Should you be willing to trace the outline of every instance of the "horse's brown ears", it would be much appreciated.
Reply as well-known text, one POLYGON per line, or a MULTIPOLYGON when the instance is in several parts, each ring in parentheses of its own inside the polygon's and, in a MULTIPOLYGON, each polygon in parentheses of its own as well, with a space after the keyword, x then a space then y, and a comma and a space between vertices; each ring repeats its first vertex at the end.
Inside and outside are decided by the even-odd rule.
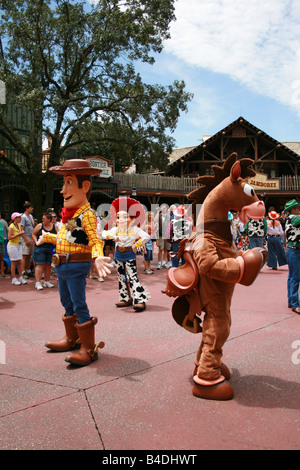
POLYGON ((231 169, 230 176, 230 178, 232 182, 236 182, 241 175, 241 166, 239 161, 236 161, 233 165, 231 169))

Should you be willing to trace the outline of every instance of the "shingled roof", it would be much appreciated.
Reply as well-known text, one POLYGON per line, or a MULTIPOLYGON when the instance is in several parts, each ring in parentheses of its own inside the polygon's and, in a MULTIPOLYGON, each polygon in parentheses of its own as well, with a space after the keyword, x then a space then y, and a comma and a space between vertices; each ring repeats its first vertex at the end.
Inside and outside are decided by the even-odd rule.
POLYGON ((173 163, 188 153, 195 148, 195 146, 193 147, 187 147, 175 149, 173 151, 169 156, 169 164, 171 164, 173 163))

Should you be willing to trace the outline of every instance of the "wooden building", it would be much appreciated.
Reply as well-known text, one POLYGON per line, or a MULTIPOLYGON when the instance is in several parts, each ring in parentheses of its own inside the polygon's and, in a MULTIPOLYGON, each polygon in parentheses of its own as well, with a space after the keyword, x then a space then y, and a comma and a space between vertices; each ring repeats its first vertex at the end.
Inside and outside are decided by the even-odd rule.
MULTIPOLYGON (((239 118, 212 136, 204 136, 201 145, 179 149, 175 149, 169 157, 169 164, 164 174, 156 174, 114 173, 113 163, 101 157, 89 157, 101 161, 111 172, 104 177, 94 177, 91 203, 95 208, 103 202, 109 204, 118 195, 130 195, 135 197, 148 208, 153 204, 167 203, 168 205, 182 203, 187 203, 187 194, 197 187, 196 178, 204 174, 211 174, 211 168, 213 164, 221 165, 226 158, 233 152, 237 152, 240 158, 248 157, 253 159, 257 176, 249 181, 256 191, 260 198, 264 200, 267 208, 274 206, 277 211, 282 210, 286 202, 290 199, 295 198, 300 200, 300 142, 279 142, 240 116, 239 118)), ((8 169, 0 161, 0 210, 7 216, 14 210, 21 210, 24 201, 28 198, 26 190, 15 176, 11 175, 8 169)), ((30 129, 30 118, 24 127, 24 117, 11 111, 12 115, 16 121, 16 128, 19 134, 26 136, 30 129)), ((0 137, 0 150, 4 150, 7 155, 15 161, 22 164, 19 155, 0 137)), ((61 202, 60 187, 58 185, 53 204, 57 211, 61 202)), ((41 150, 41 171, 45 171, 43 164, 49 149, 41 150)), ((66 158, 80 158, 81 155, 71 153, 66 158)))
POLYGON ((237 152, 240 158, 247 157, 253 159, 257 177, 250 182, 260 197, 265 200, 266 207, 273 206, 278 210, 282 209, 286 201, 300 196, 300 142, 279 142, 240 116, 239 118, 212 136, 204 136, 202 144, 191 148, 185 153, 177 157, 170 155, 170 164, 166 174, 170 176, 185 178, 196 178, 200 175, 211 174, 211 165, 216 164, 221 165, 226 158, 233 152, 237 152))

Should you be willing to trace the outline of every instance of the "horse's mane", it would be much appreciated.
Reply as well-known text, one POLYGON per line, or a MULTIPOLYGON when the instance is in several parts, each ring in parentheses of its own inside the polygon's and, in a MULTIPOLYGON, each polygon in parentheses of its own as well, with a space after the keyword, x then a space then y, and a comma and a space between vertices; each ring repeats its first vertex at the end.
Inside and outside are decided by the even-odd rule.
MULTIPOLYGON (((197 183, 201 185, 201 187, 193 191, 188 195, 188 199, 192 202, 193 206, 196 204, 202 204, 204 200, 211 190, 215 188, 219 184, 227 177, 230 175, 231 168, 236 161, 238 157, 237 153, 234 152, 227 158, 222 166, 212 165, 212 168, 214 175, 204 175, 197 178, 197 183)), ((251 176, 255 176, 256 173, 250 166, 254 163, 252 159, 248 158, 243 158, 239 160, 241 168, 241 178, 247 178, 251 176)))

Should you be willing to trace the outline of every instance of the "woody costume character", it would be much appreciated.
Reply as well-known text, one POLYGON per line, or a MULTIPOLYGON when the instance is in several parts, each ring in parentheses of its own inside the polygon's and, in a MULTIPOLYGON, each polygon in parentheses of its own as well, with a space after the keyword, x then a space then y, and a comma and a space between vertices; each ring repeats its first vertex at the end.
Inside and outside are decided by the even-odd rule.
POLYGON ((132 305, 135 311, 143 311, 146 307, 148 296, 145 289, 138 278, 136 262, 136 252, 141 247, 150 239, 150 235, 139 227, 144 223, 145 217, 145 213, 142 205, 134 199, 125 197, 114 199, 110 210, 111 218, 115 221, 116 226, 102 232, 102 237, 104 240, 111 239, 115 241, 115 251, 114 258, 118 274, 119 292, 119 302, 115 303, 118 308, 126 307, 132 305))
POLYGON ((91 268, 93 259, 95 259, 95 266, 101 277, 105 277, 110 272, 109 267, 110 258, 103 256, 103 243, 97 232, 97 220, 91 209, 88 199, 91 189, 91 176, 98 174, 102 171, 91 167, 89 162, 81 159, 71 159, 64 162, 63 166, 57 166, 49 168, 50 171, 64 177, 63 187, 61 192, 64 198, 64 206, 62 212, 62 224, 60 230, 56 235, 44 232, 37 242, 38 246, 44 242, 56 244, 56 252, 51 259, 58 277, 58 285, 61 303, 65 310, 62 320, 63 320, 66 334, 61 340, 47 342, 45 346, 54 351, 62 352, 80 348, 78 352, 66 356, 65 361, 78 366, 86 366, 98 358, 97 348, 104 346, 102 342, 97 345, 95 341, 95 326, 98 321, 97 317, 90 317, 85 295, 86 283, 86 278, 91 268))

